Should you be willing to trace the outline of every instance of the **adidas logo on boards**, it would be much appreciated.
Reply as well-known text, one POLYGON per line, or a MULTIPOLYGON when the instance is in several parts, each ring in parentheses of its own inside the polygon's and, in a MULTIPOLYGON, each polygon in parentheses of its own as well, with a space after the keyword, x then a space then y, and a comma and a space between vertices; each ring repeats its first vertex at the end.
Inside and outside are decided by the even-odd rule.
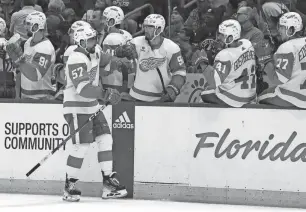
POLYGON ((134 124, 131 124, 131 122, 128 115, 126 111, 122 113, 119 117, 119 118, 115 120, 115 123, 113 123, 113 128, 122 129, 134 129, 134 124))

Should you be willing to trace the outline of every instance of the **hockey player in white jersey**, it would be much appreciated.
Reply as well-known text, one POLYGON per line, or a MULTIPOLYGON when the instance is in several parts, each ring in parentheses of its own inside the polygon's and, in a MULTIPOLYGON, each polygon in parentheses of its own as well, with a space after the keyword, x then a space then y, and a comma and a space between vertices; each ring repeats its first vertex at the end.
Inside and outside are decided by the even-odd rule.
MULTIPOLYGON (((117 59, 108 54, 103 53, 101 48, 97 43, 97 35, 95 30, 90 26, 84 26, 75 30, 74 37, 77 47, 70 55, 66 63, 66 72, 67 84, 64 93, 64 116, 70 127, 70 132, 72 133, 93 114, 100 108, 98 100, 109 102, 114 105, 120 102, 120 94, 115 89, 103 89, 99 84, 100 69, 108 70, 110 66, 123 65, 117 59)), ((124 186, 120 184, 117 178, 117 174, 113 170, 113 165, 112 148, 113 140, 111 135, 109 126, 103 113, 101 113, 91 121, 78 133, 72 139, 73 147, 70 151, 67 161, 67 174, 63 200, 69 201, 79 201, 81 193, 81 191, 74 187, 79 178, 79 172, 82 166, 84 158, 90 143, 95 142, 98 148, 97 158, 100 165, 103 178, 103 183, 102 198, 120 198, 126 196, 127 192, 124 186)))
POLYGON ((292 12, 287 12, 279 19, 278 29, 282 43, 273 56, 267 54, 266 59, 261 61, 264 65, 264 70, 273 84, 270 88, 264 91, 259 97, 259 103, 284 107, 291 107, 306 108, 306 38, 301 36, 301 32, 303 28, 302 18, 298 13, 292 12))
POLYGON ((55 95, 56 99, 62 100, 63 91, 65 84, 66 86, 65 71, 65 65, 67 61, 69 56, 77 47, 77 46, 74 41, 74 32, 79 28, 85 26, 90 26, 90 24, 84 21, 75 21, 71 26, 68 31, 69 39, 69 43, 70 45, 66 48, 62 57, 61 58, 60 62, 57 63, 53 66, 52 71, 52 78, 57 87, 57 92, 55 95))
POLYGON ((55 94, 55 87, 51 84, 52 72, 52 67, 55 62, 55 51, 53 46, 46 36, 46 16, 42 13, 37 11, 29 14, 26 18, 25 22, 29 37, 31 37, 24 43, 24 53, 19 45, 16 49, 16 43, 10 41, 14 39, 14 35, 9 41, 9 43, 7 47, 7 51, 16 64, 18 64, 18 68, 21 73, 21 98, 40 99, 53 99, 55 94), (14 55, 14 50, 19 49, 22 55, 18 59, 14 55), (10 53, 13 53, 11 56, 10 53))
POLYGON ((78 30, 80 28, 85 26, 89 26, 91 25, 87 22, 79 20, 73 23, 68 31, 69 36, 70 40, 70 46, 68 47, 64 53, 63 58, 64 65, 67 62, 68 58, 73 51, 77 48, 77 45, 75 44, 74 37, 74 32, 78 30))
MULTIPOLYGON (((113 70, 110 72, 105 72, 105 76, 103 77, 102 78, 102 82, 105 87, 109 87, 114 88, 121 92, 128 92, 131 87, 132 87, 134 80, 135 73, 128 73, 127 69, 126 71, 113 70)), ((103 42, 103 51, 112 55, 114 55, 114 50, 120 46, 127 44, 128 41, 132 40, 132 35, 126 31, 121 29, 117 32, 108 34, 104 41, 103 42)), ((133 63, 133 59, 131 62, 133 63)))
POLYGON ((134 85, 130 90, 129 95, 130 93, 129 99, 135 101, 140 101, 151 102, 155 101, 164 102, 174 102, 186 80, 186 68, 179 46, 170 40, 165 38, 161 35, 165 28, 165 21, 164 17, 158 14, 150 14, 145 20, 143 25, 145 30, 145 36, 133 38, 128 45, 121 46, 116 49, 115 54, 119 57, 126 57, 129 59, 137 59, 136 74, 134 85))
POLYGON ((115 6, 111 6, 104 9, 102 16, 102 20, 101 20, 103 31, 99 33, 101 34, 101 35, 98 42, 101 46, 105 38, 111 33, 121 33, 122 35, 122 32, 120 32, 120 26, 124 19, 124 14, 123 10, 119 7, 115 6))
POLYGON ((217 40, 223 44, 223 49, 216 56, 213 67, 209 65, 206 52, 204 50, 196 52, 192 59, 194 66, 201 66, 205 79, 207 82, 207 86, 201 94, 201 97, 204 103, 208 103, 224 105, 235 107, 241 107, 246 104, 250 103, 256 99, 256 95, 255 54, 254 49, 250 41, 245 39, 240 39, 241 27, 238 21, 234 20, 227 20, 220 24, 217 34, 217 40))

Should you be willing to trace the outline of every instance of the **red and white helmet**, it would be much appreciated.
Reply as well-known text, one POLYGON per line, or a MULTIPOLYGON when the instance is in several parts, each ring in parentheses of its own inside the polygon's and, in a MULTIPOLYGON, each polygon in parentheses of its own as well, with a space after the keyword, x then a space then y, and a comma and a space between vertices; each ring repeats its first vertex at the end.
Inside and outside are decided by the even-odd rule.
POLYGON ((45 29, 46 23, 46 17, 44 13, 37 11, 30 13, 26 18, 25 23, 26 21, 26 24, 30 26, 32 34, 33 33, 34 33, 38 31, 38 30, 45 29), (34 25, 37 25, 38 27, 39 28, 35 31, 32 30, 32 29, 34 25))
POLYGON ((157 28, 161 28, 161 34, 164 31, 166 22, 165 21, 164 17, 162 15, 158 14, 151 14, 145 18, 143 25, 146 26, 154 26, 157 30, 157 28))
POLYGON ((85 41, 86 44, 87 42, 87 40, 91 38, 93 38, 97 36, 97 32, 89 25, 84 25, 86 26, 79 27, 74 33, 74 39, 75 43, 83 48, 85 48, 81 45, 81 41, 85 41))
POLYGON ((72 34, 73 33, 79 28, 85 26, 89 26, 91 25, 87 22, 80 20, 75 22, 71 25, 71 26, 68 32, 68 34, 72 34))
POLYGON ((109 26, 109 21, 113 19, 114 21, 114 25, 117 25, 122 23, 124 19, 124 14, 123 10, 119 7, 115 6, 109 6, 111 7, 107 7, 103 12, 103 16, 106 18, 106 22, 108 27, 112 27, 113 26, 109 26))
POLYGON ((127 42, 133 39, 132 35, 128 32, 124 30, 121 29, 120 31, 121 31, 123 36, 125 40, 125 42, 127 42))
POLYGON ((286 34, 290 37, 292 36, 303 29, 303 24, 301 16, 298 13, 294 12, 290 12, 286 13, 282 16, 281 17, 279 21, 279 26, 283 26, 286 27, 286 34), (288 31, 291 27, 292 28, 294 29, 294 33, 292 35, 288 35, 288 31))
POLYGON ((0 35, 4 35, 6 30, 6 23, 4 19, 0 18, 0 35))
POLYGON ((241 26, 239 22, 231 19, 232 20, 227 20, 223 22, 219 25, 219 29, 218 31, 219 33, 224 35, 225 37, 225 44, 229 45, 230 44, 235 41, 240 39, 241 37, 241 26), (230 36, 234 37, 233 38, 233 40, 229 42, 227 41, 230 36))

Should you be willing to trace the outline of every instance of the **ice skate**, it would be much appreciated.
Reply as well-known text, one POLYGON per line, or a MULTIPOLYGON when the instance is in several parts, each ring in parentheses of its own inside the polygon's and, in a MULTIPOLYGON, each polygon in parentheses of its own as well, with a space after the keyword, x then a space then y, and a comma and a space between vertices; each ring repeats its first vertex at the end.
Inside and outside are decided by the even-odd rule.
POLYGON ((118 173, 114 172, 108 176, 103 176, 103 181, 102 198, 105 199, 109 199, 122 198, 128 195, 126 188, 124 187, 126 186, 121 185, 117 178, 115 177, 117 174, 118 173))
POLYGON ((80 200, 81 192, 81 191, 75 188, 75 185, 77 180, 75 179, 67 179, 66 177, 65 187, 64 191, 63 198, 64 201, 73 202, 78 202, 80 200))

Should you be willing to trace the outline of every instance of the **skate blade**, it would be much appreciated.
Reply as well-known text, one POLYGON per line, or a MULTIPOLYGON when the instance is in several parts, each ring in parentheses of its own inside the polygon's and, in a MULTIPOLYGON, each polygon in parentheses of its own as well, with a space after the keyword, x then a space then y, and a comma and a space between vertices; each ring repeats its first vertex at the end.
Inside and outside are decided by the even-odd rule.
POLYGON ((66 193, 65 193, 62 199, 65 201, 70 202, 79 202, 80 200, 80 195, 70 195, 66 193))
POLYGON ((118 191, 112 192, 114 191, 103 191, 102 198, 103 199, 115 199, 122 198, 126 197, 128 193, 126 189, 118 191))

